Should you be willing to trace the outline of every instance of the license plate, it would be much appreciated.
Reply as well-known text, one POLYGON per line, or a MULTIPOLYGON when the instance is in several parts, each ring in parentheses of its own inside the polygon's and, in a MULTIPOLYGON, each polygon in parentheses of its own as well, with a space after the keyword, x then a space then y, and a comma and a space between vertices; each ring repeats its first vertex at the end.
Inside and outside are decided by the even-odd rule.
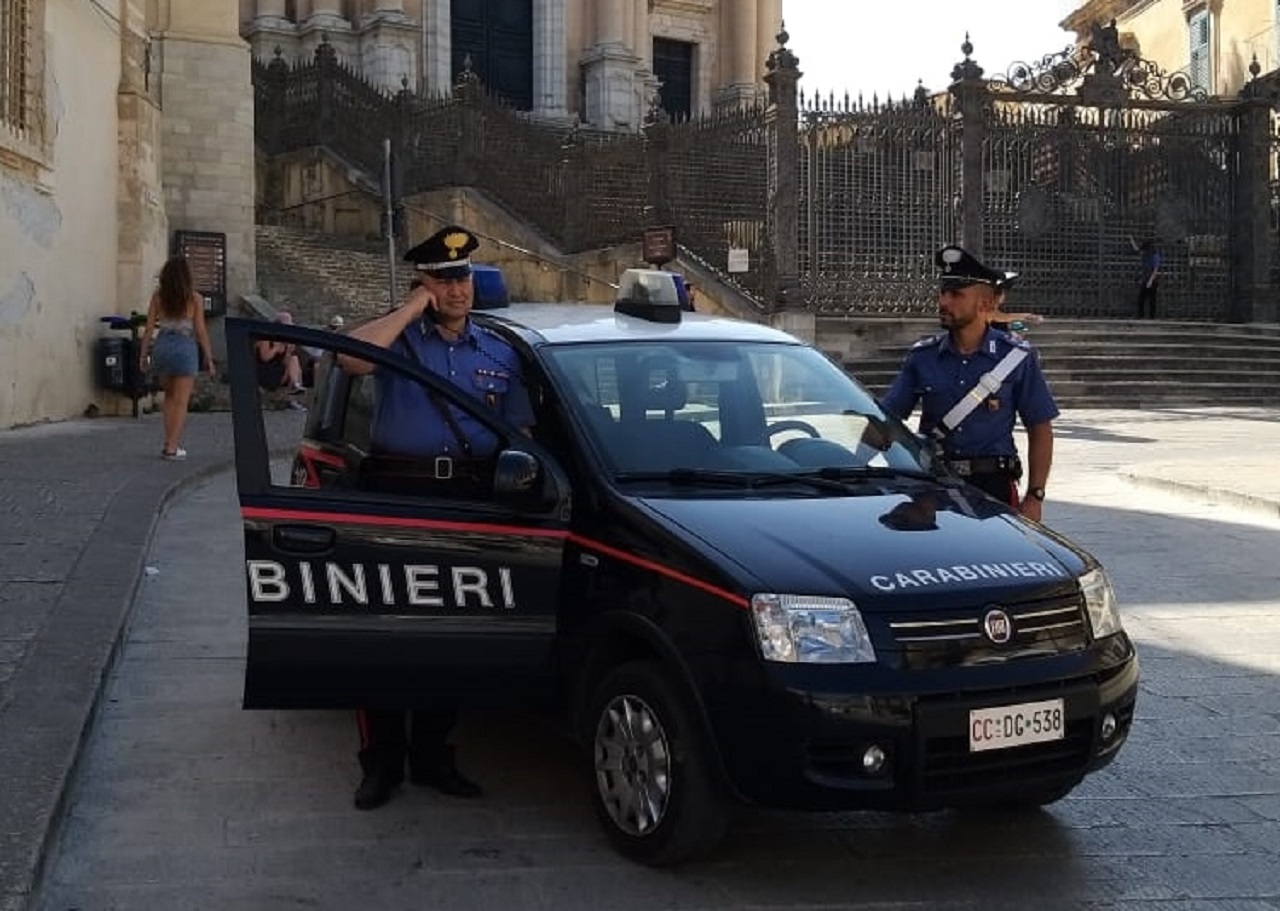
POLYGON ((969 740, 971 752, 999 749, 1063 739, 1065 723, 1064 699, 1059 699, 972 710, 969 717, 969 740))

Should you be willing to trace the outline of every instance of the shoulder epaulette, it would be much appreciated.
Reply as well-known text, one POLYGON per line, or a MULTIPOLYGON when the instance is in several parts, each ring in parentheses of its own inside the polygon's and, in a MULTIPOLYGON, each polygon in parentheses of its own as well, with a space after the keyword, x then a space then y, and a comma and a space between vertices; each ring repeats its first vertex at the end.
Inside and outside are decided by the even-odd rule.
POLYGON ((912 346, 911 350, 915 350, 934 346, 940 343, 945 336, 945 332, 931 336, 927 336, 916 341, 912 346))

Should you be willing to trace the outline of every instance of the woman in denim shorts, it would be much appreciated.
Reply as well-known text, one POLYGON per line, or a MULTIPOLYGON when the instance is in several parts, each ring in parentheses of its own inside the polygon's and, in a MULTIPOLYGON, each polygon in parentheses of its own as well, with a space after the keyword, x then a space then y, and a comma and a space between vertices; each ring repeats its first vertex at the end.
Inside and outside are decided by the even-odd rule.
POLYGON ((177 256, 167 261, 161 270, 158 288, 151 297, 145 329, 140 348, 140 369, 144 374, 152 368, 162 383, 164 438, 161 455, 165 460, 181 460, 188 454, 179 444, 196 375, 200 366, 199 352, 203 351, 207 370, 210 376, 216 375, 200 296, 195 293, 189 265, 185 257, 177 256))

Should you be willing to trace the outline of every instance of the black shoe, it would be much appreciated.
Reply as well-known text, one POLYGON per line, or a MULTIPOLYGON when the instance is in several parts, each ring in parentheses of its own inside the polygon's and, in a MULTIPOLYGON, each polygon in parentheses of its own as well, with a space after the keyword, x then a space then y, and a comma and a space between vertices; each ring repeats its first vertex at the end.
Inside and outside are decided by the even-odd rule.
POLYGON ((447 748, 445 752, 427 761, 416 762, 410 757, 410 781, 415 785, 432 787, 447 795, 464 798, 478 798, 484 793, 480 785, 464 776, 457 768, 452 748, 447 748))
POLYGON ((372 810, 388 802, 394 791, 403 781, 403 774, 397 775, 389 770, 373 769, 365 773, 360 784, 355 793, 354 802, 356 808, 362 810, 372 810))

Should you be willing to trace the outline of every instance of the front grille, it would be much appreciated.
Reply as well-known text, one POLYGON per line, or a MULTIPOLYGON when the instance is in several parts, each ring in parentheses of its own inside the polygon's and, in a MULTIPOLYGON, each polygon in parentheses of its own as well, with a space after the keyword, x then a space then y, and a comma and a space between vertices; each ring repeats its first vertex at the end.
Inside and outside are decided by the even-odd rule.
POLYGON ((921 783, 923 792, 934 795, 1006 785, 1012 781, 1025 781, 1032 778, 1062 776, 1082 772, 1088 763, 1092 747, 1094 718, 1088 717, 1066 723, 1064 740, 975 753, 970 751, 967 733, 959 736, 931 737, 925 739, 922 760, 921 783))
POLYGON ((950 795, 999 788, 1036 779, 1068 779, 1085 771, 1093 754, 1098 707, 1093 686, 1062 683, 1055 686, 1019 687, 983 693, 979 701, 973 694, 941 696, 916 704, 919 783, 923 794, 935 799, 950 795), (1057 697, 1063 698, 1066 714, 1063 740, 975 752, 970 749, 968 728, 971 708, 1039 701, 1057 697))
POLYGON ((903 666, 914 670, 998 663, 1021 658, 1054 655, 1083 650, 1089 644, 1082 597, 1077 592, 1066 595, 1008 604, 973 606, 953 611, 895 619, 888 625, 903 666), (996 645, 985 636, 982 629, 983 616, 995 606, 1003 610, 1011 619, 1013 634, 1008 644, 996 645))

